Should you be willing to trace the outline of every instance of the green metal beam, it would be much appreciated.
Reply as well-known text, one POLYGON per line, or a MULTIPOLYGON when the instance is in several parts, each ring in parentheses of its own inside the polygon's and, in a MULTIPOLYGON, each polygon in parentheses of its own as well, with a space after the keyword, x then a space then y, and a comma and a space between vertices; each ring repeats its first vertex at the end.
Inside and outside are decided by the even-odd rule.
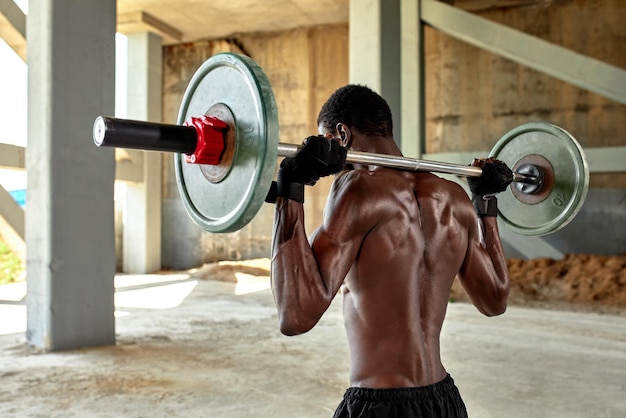
POLYGON ((460 40, 564 81, 622 104, 626 104, 626 70, 572 51, 525 33, 491 21, 439 1, 429 0, 421 0, 421 17, 424 22, 436 29, 460 40))

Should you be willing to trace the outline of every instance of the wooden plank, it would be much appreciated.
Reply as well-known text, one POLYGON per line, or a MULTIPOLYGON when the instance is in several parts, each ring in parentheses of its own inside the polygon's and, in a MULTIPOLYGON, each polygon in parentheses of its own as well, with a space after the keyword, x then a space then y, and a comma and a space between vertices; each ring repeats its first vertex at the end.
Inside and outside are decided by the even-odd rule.
POLYGON ((116 161, 116 166, 115 179, 120 181, 140 183, 144 181, 144 175, 143 164, 135 162, 131 160, 116 161))
POLYGON ((8 192, 0 185, 0 217, 2 217, 20 239, 23 241, 25 232, 25 222, 24 211, 8 192))
POLYGON ((182 32, 151 15, 148 13, 142 11, 122 13, 117 16, 117 31, 124 34, 128 34, 148 31, 159 35, 166 41, 170 42, 172 41, 181 42, 183 36, 182 32))
POLYGON ((26 63, 26 16, 13 0, 0 0, 0 36, 16 53, 26 63))
POLYGON ((0 15, 3 15, 10 24, 17 30, 21 37, 25 40, 26 38, 26 16, 22 10, 17 5, 13 0, 0 0, 0 15))
POLYGON ((25 147, 13 145, 2 143, 0 143, 0 168, 21 169, 25 169, 25 147))

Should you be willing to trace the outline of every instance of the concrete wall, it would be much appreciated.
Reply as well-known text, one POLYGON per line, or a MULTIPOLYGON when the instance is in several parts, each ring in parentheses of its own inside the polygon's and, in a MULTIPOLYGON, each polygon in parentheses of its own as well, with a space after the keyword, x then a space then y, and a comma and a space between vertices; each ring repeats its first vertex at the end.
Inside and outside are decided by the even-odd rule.
MULTIPOLYGON (((489 150, 504 133, 517 125, 531 121, 547 121, 564 127, 586 147, 626 146, 626 107, 458 41, 427 27, 425 33, 426 73, 426 153, 489 150)), ((184 90, 195 69, 208 57, 220 51, 244 52, 259 63, 270 79, 279 109, 280 141, 298 143, 303 138, 316 132, 315 121, 319 108, 334 90, 348 82, 348 26, 310 28, 288 32, 240 35, 234 40, 209 41, 166 47, 164 53, 164 122, 175 122, 184 90)), ((578 1, 547 2, 537 5, 479 12, 480 15, 622 68, 626 68, 626 26, 623 21, 626 2, 619 0, 582 0, 578 1)), ((163 261, 165 267, 182 268, 222 259, 242 259, 268 256, 274 208, 266 204, 252 223, 241 231, 232 234, 218 235, 203 232, 190 221, 179 201, 171 159, 164 162, 163 261)), ((626 252, 625 231, 626 206, 624 198, 626 174, 592 174, 589 198, 575 221, 546 240, 564 252, 591 252, 609 254, 626 252)), ((324 181, 312 188, 306 189, 307 230, 312 231, 321 221, 322 211, 330 182, 324 181)))
MULTIPOLYGON (((546 121, 565 128, 585 147, 622 146, 626 144, 626 106, 620 104, 469 45, 426 27, 425 36, 427 99, 426 113, 427 153, 466 151, 491 148, 499 138, 513 127, 531 121, 546 121)), ((492 10, 480 13, 481 16, 623 69, 626 68, 626 2, 619 0, 582 0, 578 1, 543 2, 539 5, 492 10)), ((626 188, 626 172, 618 175, 593 175, 591 187, 626 188)), ((521 45, 514 48, 525 48, 521 45)))
MULTIPOLYGON (((348 27, 342 26, 318 27, 279 33, 242 35, 235 41, 206 41, 166 47, 164 51, 164 94, 163 121, 175 124, 184 92, 190 79, 197 68, 209 57, 219 52, 230 51, 249 55, 263 68, 271 83, 279 110, 280 142, 300 143, 306 136, 317 133, 316 120, 319 108, 333 91, 348 82, 348 27)), ((202 263, 227 259, 236 260, 269 256, 273 217, 273 205, 264 204, 260 212, 250 224, 241 230, 230 234, 212 234, 203 231, 189 219, 180 201, 173 166, 173 159, 166 156, 164 161, 163 220, 163 237, 162 254, 164 267, 175 268, 190 268, 202 263)), ((330 180, 322 180, 313 188, 308 188, 305 203, 307 210, 307 227, 310 232, 320 223, 325 200, 330 184, 330 180)))
MULTIPOLYGON (((585 147, 626 146, 626 106, 610 100, 461 42, 430 28, 425 28, 426 72, 426 153, 488 150, 504 134, 517 125, 532 121, 545 121, 561 126, 573 135, 585 147)), ((626 2, 619 0, 582 0, 578 1, 547 2, 540 5, 492 10, 480 13, 481 16, 623 69, 626 69, 626 2)), ((626 173, 591 173, 589 194, 578 216, 562 230, 542 238, 563 253, 621 254, 626 251, 626 173)), ((517 256, 512 250, 508 255, 517 256)))

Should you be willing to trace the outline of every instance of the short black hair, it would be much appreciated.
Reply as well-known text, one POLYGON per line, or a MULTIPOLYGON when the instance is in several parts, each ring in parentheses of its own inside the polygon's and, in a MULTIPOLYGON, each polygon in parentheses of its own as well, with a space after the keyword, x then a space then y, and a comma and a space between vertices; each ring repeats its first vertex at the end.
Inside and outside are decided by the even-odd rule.
POLYGON ((377 93, 365 86, 351 84, 340 88, 334 92, 322 107, 318 116, 317 124, 330 132, 334 131, 338 123, 344 123, 349 127, 353 128, 366 135, 392 136, 393 128, 391 111, 386 101, 377 93))

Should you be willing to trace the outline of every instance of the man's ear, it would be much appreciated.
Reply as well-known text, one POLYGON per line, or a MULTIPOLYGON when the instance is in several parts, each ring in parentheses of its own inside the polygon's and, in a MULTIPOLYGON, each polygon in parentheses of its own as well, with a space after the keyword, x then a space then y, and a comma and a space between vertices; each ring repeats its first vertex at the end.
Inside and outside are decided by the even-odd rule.
POLYGON ((341 146, 345 147, 349 147, 352 141, 352 133, 349 127, 342 123, 338 123, 336 126, 336 130, 338 134, 341 139, 341 146))

